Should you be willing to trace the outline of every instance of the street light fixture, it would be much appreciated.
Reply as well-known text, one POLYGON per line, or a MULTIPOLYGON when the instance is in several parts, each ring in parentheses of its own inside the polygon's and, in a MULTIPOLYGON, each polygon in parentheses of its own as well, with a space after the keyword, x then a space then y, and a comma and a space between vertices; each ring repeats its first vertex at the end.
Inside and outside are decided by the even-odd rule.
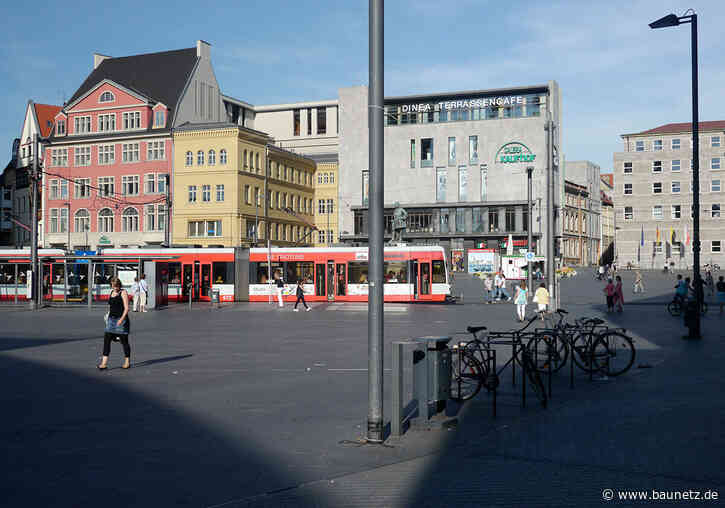
POLYGON ((700 274, 699 198, 699 126, 697 48, 697 14, 690 8, 684 15, 679 17, 674 14, 667 15, 649 24, 650 28, 655 29, 671 27, 687 23, 691 24, 692 79, 692 148, 693 152, 692 159, 693 218, 693 277, 695 285, 695 298, 697 310, 695 313, 690 331, 689 338, 701 338, 701 321, 700 314, 702 306, 702 282, 700 274))

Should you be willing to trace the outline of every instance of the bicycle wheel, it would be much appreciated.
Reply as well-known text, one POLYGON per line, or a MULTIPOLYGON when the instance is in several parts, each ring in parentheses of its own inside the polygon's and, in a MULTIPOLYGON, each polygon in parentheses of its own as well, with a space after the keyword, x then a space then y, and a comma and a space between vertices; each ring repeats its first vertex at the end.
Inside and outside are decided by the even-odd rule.
POLYGON ((595 341, 592 350, 592 354, 593 362, 597 368, 607 375, 612 377, 620 375, 630 369, 634 362, 635 358, 635 349, 632 340, 621 332, 611 331, 609 332, 603 332, 595 341))
POLYGON ((562 368, 566 363, 569 353, 568 343, 557 334, 547 332, 533 337, 527 344, 526 348, 531 353, 535 367, 541 372, 549 372, 549 352, 551 355, 551 371, 556 372, 562 368))
POLYGON ((592 359, 592 353, 591 349, 598 336, 593 332, 587 331, 578 333, 573 339, 571 343, 572 347, 572 352, 571 352, 574 362, 579 368, 588 373, 595 372, 598 368, 594 363, 592 359))
POLYGON ((526 350, 521 351, 522 367, 525 370, 527 379, 532 390, 539 400, 543 408, 547 408, 547 396, 545 388, 539 372, 536 368, 530 352, 526 350))
POLYGON ((483 368, 478 360, 469 353, 461 350, 453 353, 452 362, 452 371, 450 393, 451 399, 461 402, 471 399, 480 391, 485 375, 483 368))
POLYGON ((680 316, 681 312, 681 306, 679 302, 675 300, 675 301, 670 302, 667 307, 668 312, 674 317, 680 316))

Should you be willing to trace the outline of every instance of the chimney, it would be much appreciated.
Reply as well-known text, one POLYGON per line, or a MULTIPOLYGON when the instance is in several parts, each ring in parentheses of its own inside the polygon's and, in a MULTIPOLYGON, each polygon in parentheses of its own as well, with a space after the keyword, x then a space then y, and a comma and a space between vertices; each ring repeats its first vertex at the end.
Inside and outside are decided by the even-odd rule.
POLYGON ((197 40, 197 57, 206 60, 210 60, 210 52, 211 44, 203 40, 197 40))
POLYGON ((106 59, 111 58, 110 56, 101 54, 99 53, 93 53, 93 66, 94 70, 98 68, 98 67, 101 63, 103 61, 106 59))

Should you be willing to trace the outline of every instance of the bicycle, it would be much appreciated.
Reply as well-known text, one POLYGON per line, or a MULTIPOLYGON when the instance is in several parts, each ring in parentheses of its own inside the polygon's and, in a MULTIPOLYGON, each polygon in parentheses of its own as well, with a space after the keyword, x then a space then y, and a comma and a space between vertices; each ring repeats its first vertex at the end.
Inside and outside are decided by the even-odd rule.
MULTIPOLYGON (((676 317, 680 316, 682 312, 683 308, 686 304, 682 297, 675 296, 671 302, 667 305, 667 309, 671 316, 676 317)), ((708 308, 707 303, 703 300, 701 303, 701 314, 704 315, 707 313, 708 308)))

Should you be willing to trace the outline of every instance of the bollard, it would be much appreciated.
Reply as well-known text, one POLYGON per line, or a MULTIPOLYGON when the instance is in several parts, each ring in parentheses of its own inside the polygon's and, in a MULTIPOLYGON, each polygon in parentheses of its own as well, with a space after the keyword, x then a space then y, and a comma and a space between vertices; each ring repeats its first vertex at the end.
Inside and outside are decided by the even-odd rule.
POLYGON ((189 289, 189 310, 193 309, 192 308, 192 300, 193 290, 193 286, 191 283, 188 285, 189 289))
POLYGON ((417 427, 425 429, 444 427, 456 423, 457 419, 440 420, 432 421, 431 417, 445 411, 447 401, 450 396, 451 372, 451 350, 446 346, 452 337, 436 337, 422 337, 416 338, 416 342, 425 345, 425 351, 418 350, 414 352, 414 388, 418 405, 418 416, 411 420, 411 425, 417 427))
POLYGON ((404 348, 407 346, 413 346, 417 343, 410 341, 394 341, 392 344, 392 399, 391 422, 391 435, 394 437, 399 437, 403 435, 404 423, 408 416, 403 413, 406 406, 404 395, 404 359, 405 353, 404 348))

